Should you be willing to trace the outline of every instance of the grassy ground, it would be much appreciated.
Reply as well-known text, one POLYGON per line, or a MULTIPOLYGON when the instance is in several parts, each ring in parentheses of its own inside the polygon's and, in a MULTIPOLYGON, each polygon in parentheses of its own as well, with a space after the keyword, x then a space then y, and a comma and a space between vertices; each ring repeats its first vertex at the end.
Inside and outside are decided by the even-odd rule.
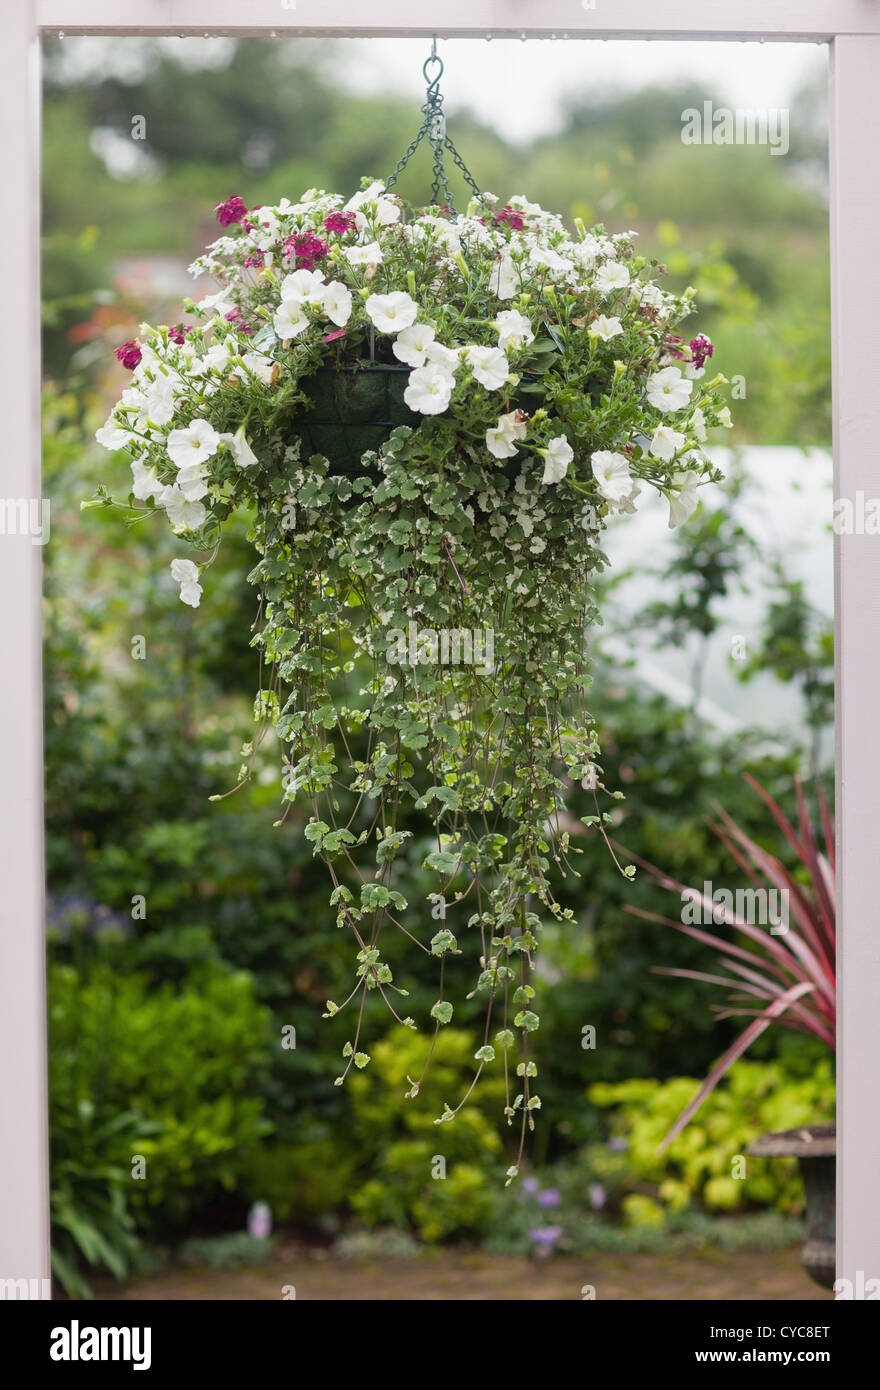
POLYGON ((560 1257, 541 1263, 520 1257, 449 1251, 413 1258, 355 1261, 293 1245, 279 1250, 266 1265, 231 1271, 172 1266, 160 1275, 140 1280, 124 1288, 104 1285, 95 1291, 100 1298, 131 1300, 267 1300, 287 1298, 332 1301, 454 1300, 458 1301, 577 1300, 590 1296, 584 1286, 593 1286, 597 1300, 820 1300, 832 1298, 810 1282, 800 1267, 798 1249, 766 1253, 709 1251, 676 1255, 603 1253, 588 1257, 560 1257))

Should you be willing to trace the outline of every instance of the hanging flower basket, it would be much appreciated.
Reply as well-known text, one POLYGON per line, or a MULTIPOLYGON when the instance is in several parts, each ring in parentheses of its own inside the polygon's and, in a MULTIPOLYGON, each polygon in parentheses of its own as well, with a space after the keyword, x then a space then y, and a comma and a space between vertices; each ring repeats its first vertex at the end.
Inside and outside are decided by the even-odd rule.
POLYGON ((361 476, 365 471, 363 455, 375 453, 388 439, 393 429, 400 425, 418 426, 419 417, 405 405, 404 394, 409 378, 409 368, 375 363, 360 363, 353 365, 325 366, 301 383, 312 407, 292 421, 291 434, 302 441, 301 455, 306 458, 318 454, 332 460, 335 471, 350 477, 361 476))
MULTIPOLYGON (((255 708, 283 748, 282 801, 332 878, 327 927, 348 929, 353 941, 351 992, 326 1010, 353 1016, 339 1081, 367 1064, 378 1010, 408 1027, 447 1027, 462 955, 485 1013, 473 1077, 492 1067, 504 1078, 506 1120, 519 1128, 520 1151, 540 1104, 533 1036, 541 1023, 533 967, 543 922, 574 917, 554 896, 550 871, 579 876, 560 818, 573 783, 593 792, 586 822, 603 835, 613 792, 604 788, 598 734, 587 704, 589 673, 584 633, 597 616, 595 578, 605 564, 600 537, 609 514, 633 512, 643 489, 664 497, 674 526, 697 507, 699 485, 720 476, 702 450, 709 426, 730 424, 719 377, 705 377, 712 345, 700 334, 687 343, 674 328, 693 311, 693 292, 662 289, 662 267, 636 252, 633 235, 573 225, 519 195, 502 202, 476 190, 463 214, 456 213, 442 170, 442 150, 452 150, 430 84, 424 128, 435 154, 435 204, 413 215, 382 182, 368 182, 350 199, 310 189, 298 200, 250 210, 235 196, 217 207, 223 233, 191 269, 214 277, 218 291, 186 307, 190 324, 150 329, 118 351, 134 378, 97 438, 131 457, 131 501, 160 511, 201 560, 179 557, 171 566, 183 601, 196 608, 228 514, 239 503, 251 510, 259 623, 256 638, 266 675, 255 708), (426 1020, 408 1017, 385 950, 386 933, 400 931, 438 967, 438 996, 426 1020), (417 847, 431 885, 427 905, 413 911, 401 890, 397 867, 417 847), (364 345, 376 343, 374 362, 363 367, 364 345)), ((257 738, 246 743, 239 786, 264 756, 257 738)), ((441 1121, 451 1121, 467 1096, 446 1105, 441 1121)))

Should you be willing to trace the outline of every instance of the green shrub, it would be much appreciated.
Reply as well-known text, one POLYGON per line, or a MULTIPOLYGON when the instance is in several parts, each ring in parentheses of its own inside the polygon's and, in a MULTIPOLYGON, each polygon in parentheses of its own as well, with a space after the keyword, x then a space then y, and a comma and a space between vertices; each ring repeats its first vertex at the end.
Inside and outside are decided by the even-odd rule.
POLYGON ((158 1212, 166 1229, 189 1219, 221 1191, 235 1187, 243 1156, 270 1128, 263 1117, 264 1101, 249 1094, 268 1055, 267 1011, 256 1003, 250 976, 205 966, 178 989, 169 984, 155 987, 144 974, 119 974, 98 961, 79 971, 74 966, 54 964, 49 973, 50 1085, 53 1194, 58 1273, 69 1284, 79 1256, 122 1277, 131 1269, 136 1251, 132 1232, 153 1230, 158 1212))
POLYGON ((397 1027, 371 1048, 371 1068, 350 1078, 355 1146, 370 1164, 370 1176, 354 1185, 349 1204, 368 1226, 410 1227, 428 1242, 481 1231, 489 1219, 492 1187, 503 1185, 504 1166, 495 1117, 503 1105, 503 1079, 490 1071, 481 1080, 481 1086, 453 1121, 436 1124, 446 1102, 454 1108, 468 1089, 475 1067, 476 1036, 464 1030, 445 1027, 438 1032, 430 1068, 416 1098, 405 1099, 411 1081, 421 1077, 428 1044, 408 1029, 397 1027))
POLYGON ((834 1119, 834 1087, 830 1059, 821 1059, 808 1077, 791 1078, 779 1063, 739 1061, 703 1105, 695 1118, 659 1158, 655 1152, 670 1126, 701 1084, 696 1079, 678 1078, 664 1083, 643 1078, 615 1084, 597 1083, 589 1089, 589 1099, 599 1106, 613 1108, 612 1129, 623 1147, 588 1145, 582 1156, 593 1180, 603 1184, 629 1224, 652 1224, 669 1212, 678 1212, 698 1201, 711 1211, 734 1211, 749 1207, 769 1207, 792 1214, 803 1209, 803 1191, 795 1160, 760 1159, 745 1155, 748 1144, 762 1133, 834 1119), (646 1183, 655 1189, 650 1195, 645 1192, 646 1183))
POLYGON ((306 1139, 302 1141, 268 1142, 253 1150, 244 1161, 242 1176, 242 1191, 247 1201, 265 1201, 271 1209, 276 1222, 284 1223, 293 1217, 313 1218, 336 1210, 345 1204, 352 1178, 358 1162, 357 1155, 336 1138, 306 1139))
POLYGON ((144 1265, 146 1253, 128 1203, 131 1180, 130 1169, 107 1161, 106 1154, 127 1134, 134 1145, 142 1132, 139 1117, 129 1111, 97 1123, 91 1101, 81 1100, 77 1107, 77 1124, 68 1124, 52 1135, 53 1162, 51 1179, 52 1269, 55 1277, 70 1297, 90 1299, 93 1291, 82 1270, 83 1263, 94 1269, 108 1269, 119 1281, 129 1277, 144 1265))

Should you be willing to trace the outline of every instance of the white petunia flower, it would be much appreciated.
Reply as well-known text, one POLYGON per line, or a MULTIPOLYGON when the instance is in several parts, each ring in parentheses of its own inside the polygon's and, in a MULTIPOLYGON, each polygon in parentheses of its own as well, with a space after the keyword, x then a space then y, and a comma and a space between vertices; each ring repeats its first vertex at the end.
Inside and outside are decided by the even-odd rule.
POLYGON ((410 326, 416 321, 419 307, 409 294, 401 291, 396 291, 386 294, 370 294, 364 305, 367 316, 379 332, 388 333, 397 332, 410 326))
POLYGON ((149 468, 140 460, 135 459, 131 465, 133 480, 132 493, 136 499, 144 501, 151 497, 159 498, 164 490, 164 486, 159 480, 155 469, 149 468))
POLYGON ((375 180, 365 189, 358 190, 345 205, 345 211, 354 211, 384 193, 385 185, 381 180, 375 180))
POLYGON ((179 469, 204 462, 215 454, 220 444, 220 436, 208 422, 201 418, 195 418, 188 427, 171 431, 167 438, 166 447, 169 458, 179 469))
POLYGON ((190 501, 185 498, 179 487, 175 485, 166 487, 156 502, 165 509, 170 523, 175 531, 196 530, 205 520, 207 513, 203 504, 200 500, 190 501))
POLYGON ((438 364, 428 364, 412 370, 404 395, 405 402, 409 408, 422 414, 431 415, 443 413, 448 407, 455 378, 438 364))
POLYGON ((632 298, 636 299, 641 305, 659 309, 665 306, 665 298, 661 288, 652 282, 635 281, 632 287, 632 298))
POLYGON ((199 606, 201 595, 203 591, 199 581, 199 568, 193 561, 182 559, 173 559, 170 566, 173 578, 180 584, 180 597, 183 602, 195 608, 199 606))
POLYGON ((318 307, 322 303, 327 287, 324 283, 324 277, 320 271, 301 268, 287 275, 281 283, 281 303, 292 300, 301 303, 310 303, 318 307))
POLYGON ((453 375, 461 364, 460 349, 449 348, 433 339, 428 345, 426 351, 426 362, 439 367, 448 373, 453 375))
POLYGON ((500 416, 497 425, 488 429, 485 436, 487 448, 495 459, 503 459, 515 456, 517 452, 517 442, 525 438, 527 431, 527 421, 522 412, 514 411, 500 416))
POLYGON ((172 381, 168 378, 162 375, 149 387, 145 394, 144 413, 152 424, 156 426, 163 426, 169 424, 173 418, 176 404, 172 381))
POLYGON ((498 344, 500 348, 506 350, 510 348, 516 350, 534 341, 534 336, 529 319, 523 314, 516 310, 503 310, 496 315, 492 325, 498 330, 498 344))
POLYGON ((693 390, 693 383, 685 378, 678 367, 669 366, 653 374, 648 380, 646 386, 647 399, 650 404, 664 413, 675 411, 687 405, 693 390))
POLYGON ((244 368, 255 374, 263 384, 269 384, 275 367, 275 361, 261 353, 252 351, 242 354, 242 365, 234 367, 233 374, 243 380, 247 379, 244 368))
POLYGON ((623 330, 619 317, 608 317, 601 315, 589 326, 588 335, 594 338, 600 338, 606 342, 621 334, 623 330))
POLYGON ((604 296, 620 289, 624 288, 630 284, 630 274, 626 266, 619 262, 607 261, 598 271, 595 278, 595 286, 604 296))
POLYGON ((242 468, 246 468, 258 463, 257 457, 254 453, 245 436, 245 427, 243 423, 235 433, 224 437, 229 446, 237 465, 242 468))
POLYGON ((221 290, 200 300, 196 307, 201 310, 206 311, 215 310, 218 315, 225 315, 236 307, 233 301, 229 299, 225 290, 221 290))
POLYGON ((301 300, 291 299, 281 303, 273 318, 273 328, 278 338, 283 341, 296 337, 309 327, 311 321, 306 313, 301 300))
POLYGON ((95 440, 108 450, 117 450, 125 446, 134 436, 128 431, 120 427, 112 416, 96 431, 95 440))
POLYGON ((609 499, 607 504, 609 512, 632 514, 636 512, 635 500, 638 496, 640 492, 640 488, 637 482, 633 481, 632 489, 629 495, 619 500, 613 500, 609 499))
POLYGON ((398 360, 412 367, 420 367, 424 365, 428 349, 435 337, 435 330, 430 325, 416 323, 402 330, 397 336, 392 346, 392 351, 398 360))
POLYGON ((733 428, 733 424, 729 407, 724 407, 717 412, 718 423, 728 429, 733 428))
POLYGON ((488 390, 496 390, 503 386, 509 374, 509 366, 506 354, 500 347, 492 347, 468 346, 465 350, 465 357, 472 369, 475 379, 488 390))
POLYGON ((564 279, 573 275, 573 267, 571 261, 562 256, 555 250, 546 246, 533 246, 530 251, 529 256, 530 263, 537 268, 547 268, 564 279))
POLYGON ((524 217, 539 217, 546 216, 543 209, 539 203, 529 201, 524 194, 514 194, 508 200, 509 206, 523 213, 524 217))
POLYGON ((377 265, 383 261, 383 255, 378 242, 375 241, 364 245, 343 247, 342 251, 351 266, 368 265, 377 265))
MULTIPOLYGON (((189 375, 196 377, 203 377, 212 371, 223 371, 231 359, 237 353, 237 346, 233 338, 227 337, 224 341, 215 343, 201 356, 195 356, 190 360, 189 375)), ((146 405, 146 396, 143 401, 146 405)))
POLYGON ((591 455, 591 467, 601 495, 610 501, 619 502, 629 498, 633 490, 633 481, 630 472, 628 459, 622 454, 612 451, 597 451, 591 455))
POLYGON ((197 463, 179 469, 175 483, 176 488, 180 491, 187 501, 196 501, 207 495, 208 487, 205 477, 206 463, 197 463))
POLYGON ((370 205, 365 203, 361 208, 354 209, 357 228, 362 234, 370 224, 382 226, 387 226, 400 220, 401 212, 399 203, 391 197, 380 196, 371 201, 370 205))
POLYGON ((568 467, 574 456, 573 450, 563 434, 550 440, 546 449, 539 449, 535 451, 544 458, 544 472, 541 480, 543 484, 559 483, 566 475, 568 467))
POLYGON ((676 473, 671 480, 670 487, 678 490, 675 494, 671 491, 666 492, 670 511, 668 526, 673 529, 682 524, 692 515, 698 504, 697 488, 700 480, 700 474, 692 470, 676 473))
POLYGON ((665 425, 659 425, 654 431, 649 448, 650 453, 655 457, 665 461, 671 461, 674 456, 685 444, 685 435, 665 425))
POLYGON ((323 294, 322 307, 323 312, 337 327, 343 327, 348 323, 352 308, 352 293, 345 285, 338 281, 332 281, 326 287, 323 294))
POLYGON ((516 294, 519 288, 519 274, 510 255, 503 252, 492 271, 489 284, 490 292, 502 301, 510 299, 516 294))

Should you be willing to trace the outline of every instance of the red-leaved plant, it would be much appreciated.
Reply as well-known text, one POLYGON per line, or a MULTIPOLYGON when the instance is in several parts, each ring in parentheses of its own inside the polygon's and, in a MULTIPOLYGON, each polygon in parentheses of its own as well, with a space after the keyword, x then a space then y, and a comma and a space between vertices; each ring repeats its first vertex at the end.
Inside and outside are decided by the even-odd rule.
POLYGON ((635 915, 664 924, 713 948, 727 974, 654 966, 657 972, 718 985, 728 989, 727 1003, 710 1005, 720 1018, 747 1017, 752 1021, 712 1067, 703 1084, 662 1141, 659 1154, 679 1135, 730 1067, 772 1023, 777 1023, 817 1036, 833 1050, 835 1046, 835 867, 833 827, 822 785, 817 785, 824 853, 813 830, 800 781, 796 783, 798 826, 796 830, 771 796, 747 773, 748 784, 763 798, 804 873, 795 876, 780 860, 753 841, 718 804, 714 808, 720 822, 709 824, 753 885, 763 890, 770 887, 788 895, 788 925, 784 933, 773 936, 765 926, 754 925, 697 889, 686 887, 655 866, 632 856, 661 886, 683 895, 708 911, 711 920, 729 927, 734 935, 750 939, 753 949, 697 927, 633 907, 627 909, 635 915))

